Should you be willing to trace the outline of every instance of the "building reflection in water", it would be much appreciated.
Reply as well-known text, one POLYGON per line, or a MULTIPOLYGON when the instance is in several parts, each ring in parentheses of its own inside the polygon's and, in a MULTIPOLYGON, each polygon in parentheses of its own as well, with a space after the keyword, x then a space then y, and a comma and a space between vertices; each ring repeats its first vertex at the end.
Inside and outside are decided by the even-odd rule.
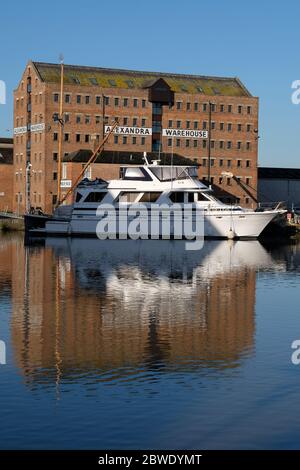
POLYGON ((51 238, 44 241, 44 246, 29 245, 24 248, 22 241, 14 244, 11 255, 13 300, 11 326, 12 342, 15 360, 25 377, 27 383, 58 383, 62 380, 78 380, 81 376, 87 381, 106 381, 133 379, 146 371, 188 371, 206 368, 234 368, 253 349, 255 322, 255 287, 257 267, 270 265, 272 260, 258 241, 208 241, 201 251, 185 251, 183 241, 109 241, 51 238))

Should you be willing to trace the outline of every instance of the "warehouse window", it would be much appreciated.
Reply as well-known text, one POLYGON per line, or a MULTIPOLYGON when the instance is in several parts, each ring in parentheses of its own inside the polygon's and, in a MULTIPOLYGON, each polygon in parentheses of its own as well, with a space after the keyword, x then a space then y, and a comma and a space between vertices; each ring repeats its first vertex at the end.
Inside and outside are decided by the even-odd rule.
POLYGON ((185 146, 188 147, 190 146, 190 142, 189 139, 186 139, 185 146))
POLYGON ((228 110, 227 108, 229 114, 230 113, 232 112, 232 105, 228 105, 228 110))
POLYGON ((232 145, 232 142, 231 141, 227 141, 227 149, 231 149, 232 145))
POLYGON ((70 103, 71 101, 71 95, 69 94, 65 94, 65 103, 70 103))
POLYGON ((195 102, 194 105, 194 111, 198 111, 198 103, 195 102))
POLYGON ((180 147, 180 139, 176 139, 176 147, 180 147))
MULTIPOLYGON (((58 102, 59 100, 59 94, 58 93, 54 93, 53 96, 53 100, 54 102, 58 102)), ((17 103, 18 105, 18 100, 17 103)), ((18 109, 18 106, 17 107, 18 109)))
POLYGON ((186 128, 189 129, 190 127, 190 121, 186 121, 186 128))
POLYGON ((191 109, 191 103, 189 102, 187 102, 186 107, 188 111, 191 109))
POLYGON ((96 105, 100 105, 101 103, 101 97, 100 96, 96 96, 95 98, 96 102, 96 105))
POLYGON ((193 143, 194 148, 197 148, 198 144, 198 141, 196 140, 194 140, 193 143))
POLYGON ((87 135, 85 135, 85 143, 88 143, 90 139, 90 137, 87 133, 87 135))
POLYGON ((220 112, 224 112, 224 104, 220 104, 220 112))
POLYGON ((80 134, 76 134, 76 142, 80 142, 81 138, 81 135, 80 134))
POLYGON ((142 101, 142 108, 145 108, 146 106, 146 101, 144 98, 142 101))
POLYGON ((132 144, 135 145, 136 145, 136 140, 137 142, 136 138, 137 139, 134 135, 134 137, 132 137, 132 144))
POLYGON ((240 124, 237 124, 237 129, 240 133, 242 130, 242 124, 238 123, 240 124))
POLYGON ((85 97, 85 104, 89 104, 90 102, 90 97, 91 96, 87 95, 85 97))
POLYGON ((77 95, 76 98, 76 100, 77 104, 81 104, 81 95, 77 95))
POLYGON ((114 144, 118 144, 118 135, 114 135, 114 144))
POLYGON ((181 128, 181 122, 179 119, 176 124, 177 126, 177 128, 181 128))
POLYGON ((133 99, 133 107, 136 107, 134 108, 138 107, 138 99, 133 99))
POLYGON ((242 146, 242 142, 240 141, 238 141, 237 144, 237 149, 240 150, 241 150, 242 146))
POLYGON ((117 108, 119 105, 119 99, 120 98, 116 97, 114 99, 114 104, 117 108))
POLYGON ((194 129, 198 129, 198 121, 194 121, 194 129))
POLYGON ((70 140, 70 138, 69 140, 70 134, 69 133, 65 133, 64 136, 64 141, 67 142, 70 140))
POLYGON ((251 114, 251 110, 252 110, 251 106, 247 106, 247 114, 251 114))
POLYGON ((53 140, 56 141, 58 140, 58 134, 56 131, 53 135, 53 140))
POLYGON ((141 140, 141 145, 145 145, 145 137, 142 137, 141 140))
POLYGON ((232 123, 228 123, 227 125, 227 129, 230 133, 232 130, 232 123))
POLYGON ((179 100, 176 104, 176 106, 177 110, 181 110, 182 108, 182 102, 179 102, 179 100))
POLYGON ((127 137, 125 136, 123 136, 123 144, 126 145, 127 143, 127 137))
POLYGON ((246 160, 246 166, 248 169, 251 165, 251 161, 250 160, 246 160))
POLYGON ((124 98, 123 101, 123 106, 126 107, 128 106, 128 98, 124 98))
POLYGON ((242 112, 242 107, 240 104, 238 107, 238 113, 241 114, 242 112))

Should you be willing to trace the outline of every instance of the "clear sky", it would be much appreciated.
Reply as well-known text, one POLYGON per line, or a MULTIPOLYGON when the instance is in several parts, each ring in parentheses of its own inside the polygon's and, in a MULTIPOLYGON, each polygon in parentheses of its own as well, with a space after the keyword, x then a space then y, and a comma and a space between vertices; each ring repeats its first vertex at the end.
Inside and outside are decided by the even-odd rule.
POLYGON ((251 92, 260 98, 260 144, 259 159, 260 165, 300 167, 299 131, 300 123, 300 105, 291 104, 292 81, 300 79, 300 2, 295 0, 278 1, 254 0, 247 2, 232 0, 216 0, 212 2, 200 0, 146 0, 106 1, 96 0, 74 1, 66 0, 36 1, 4 0, 1 5, 0 24, 0 80, 5 81, 7 89, 7 105, 0 105, 0 136, 12 135, 12 93, 28 60, 57 62, 60 52, 64 53, 65 63, 109 67, 222 76, 238 76, 251 92))

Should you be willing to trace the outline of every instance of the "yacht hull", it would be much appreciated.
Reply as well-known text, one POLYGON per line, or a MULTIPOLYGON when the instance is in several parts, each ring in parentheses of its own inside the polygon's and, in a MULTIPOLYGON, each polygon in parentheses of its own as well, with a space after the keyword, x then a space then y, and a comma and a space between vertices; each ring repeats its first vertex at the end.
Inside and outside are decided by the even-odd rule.
MULTIPOLYGON (((199 237, 203 236, 207 238, 257 238, 268 224, 277 216, 285 211, 272 211, 261 212, 240 212, 224 214, 204 214, 203 224, 200 224, 197 234, 199 237)), ((128 232, 128 226, 130 222, 121 225, 114 225, 114 220, 107 218, 107 228, 102 231, 101 217, 94 215, 82 214, 79 216, 73 215, 70 220, 55 218, 48 220, 43 229, 31 230, 31 234, 40 235, 83 236, 99 236, 99 238, 132 238, 128 232), (111 231, 110 227, 115 227, 111 231)), ((189 238, 196 233, 190 232, 185 228, 182 228, 182 236, 176 235, 174 231, 174 225, 171 221, 170 228, 167 234, 163 232, 160 223, 158 233, 151 236, 150 223, 148 220, 148 236, 143 235, 135 238, 189 238)), ((195 230, 195 220, 193 215, 191 226, 195 230)))

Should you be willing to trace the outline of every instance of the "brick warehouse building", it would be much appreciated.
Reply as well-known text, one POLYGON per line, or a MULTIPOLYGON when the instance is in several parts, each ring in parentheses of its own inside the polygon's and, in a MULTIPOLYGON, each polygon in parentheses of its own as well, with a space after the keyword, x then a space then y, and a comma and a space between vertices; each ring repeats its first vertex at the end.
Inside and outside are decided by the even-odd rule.
MULTIPOLYGON (((62 166, 62 177, 68 184, 71 177, 70 172, 78 174, 79 170, 70 170, 70 155, 81 150, 92 150, 103 137, 109 125, 117 118, 119 123, 119 128, 106 144, 105 149, 111 157, 105 159, 105 178, 114 177, 123 155, 138 157, 145 151, 162 160, 167 156, 185 157, 199 164, 199 175, 204 181, 209 177, 208 160, 210 143, 211 164, 210 169, 211 183, 226 192, 236 196, 242 205, 252 206, 251 193, 256 197, 257 175, 257 152, 258 98, 252 96, 238 78, 223 78, 163 73, 158 73, 64 65, 64 88, 63 107, 64 119, 62 151, 65 162, 62 166), (235 181, 223 172, 230 172, 249 188, 248 193, 235 181), (209 122, 211 129, 209 141, 209 122)), ((46 212, 52 212, 57 199, 57 168, 59 125, 52 116, 59 111, 60 91, 60 65, 35 62, 30 61, 27 65, 14 95, 14 168, 13 209, 25 210, 26 188, 30 188, 30 204, 34 207, 40 207, 46 212)), ((89 177, 101 176, 101 163, 95 163, 89 172, 89 177)), ((72 165, 83 166, 85 160, 76 159, 72 165)))

